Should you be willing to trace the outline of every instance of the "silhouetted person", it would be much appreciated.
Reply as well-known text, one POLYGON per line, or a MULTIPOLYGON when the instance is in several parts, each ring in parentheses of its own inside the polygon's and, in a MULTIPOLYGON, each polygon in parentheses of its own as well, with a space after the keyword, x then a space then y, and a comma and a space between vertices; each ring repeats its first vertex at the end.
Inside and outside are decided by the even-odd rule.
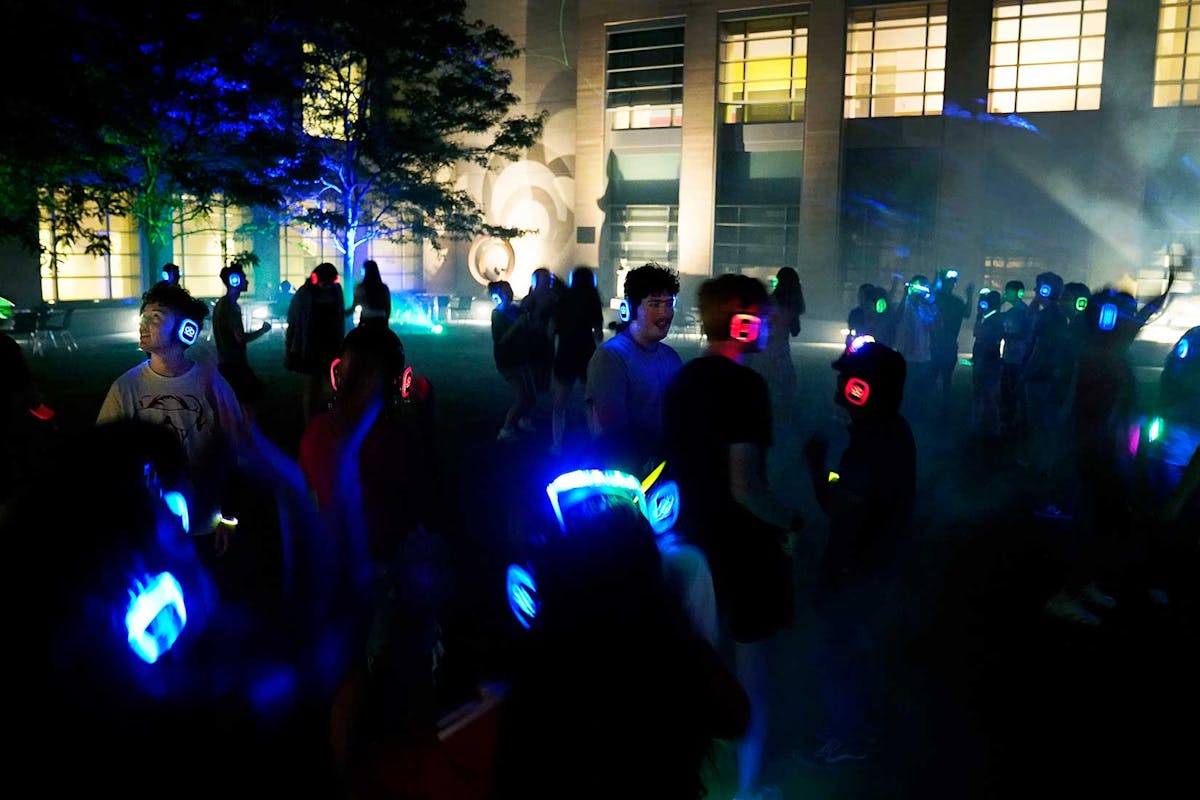
POLYGON ((169 262, 164 264, 160 271, 160 275, 159 282, 167 284, 176 285, 180 283, 181 276, 180 267, 169 262))
POLYGON ((302 410, 305 424, 322 409, 331 391, 329 372, 331 362, 338 355, 345 330, 345 311, 336 267, 332 263, 323 262, 314 269, 309 280, 296 291, 289 304, 285 348, 285 365, 287 369, 304 375, 302 410))
POLYGON ((552 422, 552 453, 561 454, 566 426, 567 407, 573 385, 577 382, 586 384, 588 364, 598 344, 603 341, 604 329, 603 312, 595 274, 589 267, 579 266, 571 272, 566 290, 554 308, 551 331, 556 344, 554 359, 554 398, 552 422))
POLYGON ((969 283, 966 290, 967 301, 955 294, 958 276, 957 270, 943 269, 938 271, 933 290, 933 298, 938 310, 938 318, 934 328, 931 343, 932 387, 936 400, 935 409, 940 419, 946 423, 953 421, 952 392, 953 372, 958 362, 959 340, 962 322, 971 315, 974 289, 969 283))
POLYGON ((501 707, 495 797, 505 800, 620 797, 699 798, 705 794, 702 776, 715 739, 735 739, 745 728, 748 714, 746 696, 712 647, 691 630, 677 599, 666 587, 654 536, 642 511, 627 498, 598 492, 563 508, 563 530, 549 529, 530 543, 527 562, 536 581, 537 611, 517 648, 511 688, 501 707))
POLYGON ((923 419, 932 415, 934 398, 933 346, 935 331, 940 324, 940 316, 931 285, 924 275, 914 275, 907 285, 903 303, 898 313, 899 318, 895 348, 905 359, 909 371, 904 392, 911 417, 923 419))
POLYGON ((1030 468, 1044 484, 1040 490, 1049 495, 1061 488, 1053 484, 1062 477, 1056 474, 1060 460, 1064 457, 1069 407, 1073 400, 1070 394, 1073 365, 1071 356, 1067 318, 1060 305, 1064 283, 1060 276, 1052 272, 1038 274, 1035 285, 1035 295, 1030 306, 1030 331, 1028 352, 1019 380, 1028 416, 1025 434, 1025 457, 1030 468))
POLYGON ((822 696, 832 733, 813 758, 826 765, 866 759, 866 738, 877 699, 885 689, 879 652, 897 578, 898 557, 908 543, 916 497, 916 450, 912 433, 900 410, 905 384, 905 361, 899 353, 876 342, 866 342, 832 362, 838 376, 833 400, 849 414, 849 443, 832 473, 827 462, 828 444, 821 435, 814 435, 805 446, 813 490, 820 507, 829 517, 829 537, 818 568, 814 605, 818 621, 816 661, 822 696))
POLYGON ((497 369, 511 388, 513 395, 497 437, 498 442, 516 442, 521 424, 532 412, 536 399, 536 391, 531 364, 530 327, 529 317, 522 313, 522 309, 514 302, 512 288, 508 281, 495 281, 488 284, 488 290, 495 305, 491 315, 491 330, 493 346, 493 359, 497 369))
POLYGON ((247 285, 247 278, 242 268, 226 266, 221 270, 220 277, 226 288, 226 293, 216 302, 213 312, 213 334, 217 349, 219 370, 230 384, 243 407, 248 413, 252 413, 261 401, 263 393, 263 384, 250 367, 247 352, 247 345, 271 331, 271 324, 265 320, 259 329, 247 334, 244 328, 242 313, 238 300, 247 285))
POLYGON ((380 325, 386 328, 390 319, 392 306, 390 288, 383 281, 376 261, 369 259, 363 262, 361 278, 354 289, 353 306, 361 309, 358 325, 380 325))
POLYGON ((800 515, 782 504, 767 485, 766 454, 772 440, 770 393, 763 377, 742 363, 745 354, 759 350, 766 342, 768 299, 762 282, 747 275, 726 274, 702 283, 697 301, 708 346, 704 355, 685 364, 670 382, 663 404, 667 459, 679 481, 681 503, 679 531, 705 552, 711 568, 718 607, 726 634, 733 642, 737 674, 751 701, 751 725, 738 747, 738 796, 749 797, 759 789, 760 765, 768 733, 767 691, 770 641, 778 631, 791 627, 794 611, 792 537, 803 525, 800 515))
POLYGON ((1030 329, 1029 307, 1023 299, 1025 288, 1021 280, 1010 280, 1005 284, 1004 301, 1008 307, 1001 311, 1000 319, 1004 334, 1001 349, 1001 419, 1004 435, 1010 443, 1019 441, 1025 429, 1026 419, 1024 398, 1017 387, 1027 354, 1030 329))
POLYGON ((977 298, 972 355, 972 420, 976 432, 992 443, 998 443, 1003 433, 1001 410, 1001 342, 1004 336, 1001 317, 1002 295, 996 290, 984 290, 977 298))

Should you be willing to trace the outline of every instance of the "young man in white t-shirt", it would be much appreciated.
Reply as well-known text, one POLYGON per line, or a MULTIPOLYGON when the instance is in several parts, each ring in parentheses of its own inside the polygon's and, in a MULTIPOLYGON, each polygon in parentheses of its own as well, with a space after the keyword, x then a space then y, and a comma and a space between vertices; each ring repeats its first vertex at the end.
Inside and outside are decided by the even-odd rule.
POLYGON ((150 358, 124 373, 112 383, 98 415, 97 425, 125 418, 145 420, 168 428, 177 436, 188 461, 192 486, 189 494, 189 534, 198 535, 215 534, 216 553, 223 554, 228 546, 231 527, 219 522, 226 481, 236 463, 236 449, 243 419, 236 396, 227 381, 211 366, 199 364, 187 358, 186 351, 196 341, 208 311, 206 304, 196 299, 178 284, 158 283, 143 295, 139 328, 139 346, 150 358))

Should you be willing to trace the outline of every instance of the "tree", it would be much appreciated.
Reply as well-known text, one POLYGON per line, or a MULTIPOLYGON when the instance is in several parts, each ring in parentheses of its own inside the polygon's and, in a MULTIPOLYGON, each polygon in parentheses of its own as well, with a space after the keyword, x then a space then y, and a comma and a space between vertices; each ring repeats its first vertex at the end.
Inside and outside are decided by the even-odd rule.
POLYGON ((0 175, 7 182, 0 196, 0 235, 16 236, 28 249, 37 250, 38 211, 52 215, 57 241, 75 245, 82 239, 91 253, 108 249, 105 227, 86 223, 116 213, 135 217, 149 247, 145 262, 156 266, 182 221, 209 214, 216 204, 279 207, 281 168, 294 169, 298 148, 293 113, 299 62, 287 60, 290 52, 260 5, 229 0, 203 3, 202 9, 143 1, 99 6, 49 0, 6 5, 7 29, 37 42, 20 74, 34 76, 4 98, 0 175))
POLYGON ((460 238, 483 232, 509 239, 522 231, 489 224, 472 196, 453 185, 455 167, 464 161, 489 168, 498 159, 513 159, 540 136, 545 117, 509 115, 518 98, 510 92, 511 76, 501 65, 519 54, 511 38, 491 25, 464 18, 464 0, 417 0, 405 3, 375 3, 368 0, 351 0, 315 8, 316 18, 296 24, 304 59, 304 126, 320 166, 315 178, 299 170, 291 187, 288 219, 331 234, 342 254, 347 298, 352 294, 357 248, 375 238, 398 242, 422 240, 438 247, 444 238, 460 238))

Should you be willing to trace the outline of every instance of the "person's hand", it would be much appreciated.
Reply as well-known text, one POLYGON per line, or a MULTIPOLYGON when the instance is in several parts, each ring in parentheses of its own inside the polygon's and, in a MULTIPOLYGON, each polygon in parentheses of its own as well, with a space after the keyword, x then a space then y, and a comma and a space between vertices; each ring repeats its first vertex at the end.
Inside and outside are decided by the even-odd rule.
POLYGON ((261 331, 264 333, 269 332, 272 328, 270 322, 264 320, 261 327, 261 331))
POLYGON ((223 556, 227 553, 232 540, 235 528, 223 521, 218 523, 214 533, 214 547, 217 557, 223 556))

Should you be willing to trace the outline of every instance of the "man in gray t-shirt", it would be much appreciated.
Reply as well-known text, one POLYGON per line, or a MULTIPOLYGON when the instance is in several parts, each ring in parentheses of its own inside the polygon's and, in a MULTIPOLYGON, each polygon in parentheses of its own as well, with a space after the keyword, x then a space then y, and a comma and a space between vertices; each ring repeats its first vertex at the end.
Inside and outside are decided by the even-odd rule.
POLYGON ((597 349, 589 362, 585 397, 588 408, 591 433, 606 455, 638 474, 644 474, 647 461, 662 458, 663 398, 667 385, 682 365, 680 355, 664 341, 670 330, 679 283, 676 273, 656 264, 647 264, 633 270, 626 276, 624 289, 629 325, 597 349))

